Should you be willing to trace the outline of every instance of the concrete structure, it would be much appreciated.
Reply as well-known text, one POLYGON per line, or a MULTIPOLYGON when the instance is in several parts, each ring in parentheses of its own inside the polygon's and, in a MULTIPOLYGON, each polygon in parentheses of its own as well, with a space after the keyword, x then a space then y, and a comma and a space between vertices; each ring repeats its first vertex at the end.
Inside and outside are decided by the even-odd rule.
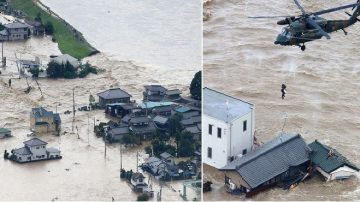
POLYGON ((220 168, 222 167, 252 150, 254 136, 255 124, 254 105, 223 93, 207 88, 203 88, 203 110, 204 108, 203 116, 202 129, 203 133, 202 138, 202 154, 203 162, 216 168, 220 168))
POLYGON ((11 151, 11 155, 9 159, 21 163, 36 161, 45 160, 57 159, 61 158, 60 151, 54 148, 46 148, 47 143, 37 138, 33 138, 29 140, 24 142, 24 147, 18 148, 19 149, 14 149, 11 151))
POLYGON ((326 181, 329 181, 339 179, 345 179, 359 174, 359 168, 348 160, 348 159, 343 156, 336 150, 328 146, 322 144, 316 140, 308 145, 312 149, 312 153, 310 155, 310 159, 314 164, 317 171, 325 177, 326 181))
POLYGON ((67 54, 63 54, 65 55, 61 55, 54 57, 53 56, 50 60, 50 62, 54 62, 60 65, 65 65, 68 61, 74 68, 75 66, 75 68, 80 66, 80 64, 79 60, 67 54))
POLYGON ((11 131, 5 128, 0 128, 0 138, 10 137, 11 135, 11 131))
POLYGON ((131 180, 130 182, 133 187, 133 190, 136 192, 146 192, 150 191, 150 190, 147 183, 145 182, 145 178, 142 173, 136 172, 132 174, 131 180))
POLYGON ((30 128, 33 132, 38 133, 47 133, 51 132, 55 133, 59 133, 61 129, 61 122, 60 115, 57 113, 53 113, 52 111, 48 111, 43 108, 44 107, 41 107, 37 108, 33 108, 31 113, 30 114, 30 128))
POLYGON ((117 103, 130 103, 130 98, 132 97, 130 94, 123 90, 119 88, 113 88, 99 93, 97 94, 99 98, 99 105, 100 107, 104 107, 108 104, 117 103))

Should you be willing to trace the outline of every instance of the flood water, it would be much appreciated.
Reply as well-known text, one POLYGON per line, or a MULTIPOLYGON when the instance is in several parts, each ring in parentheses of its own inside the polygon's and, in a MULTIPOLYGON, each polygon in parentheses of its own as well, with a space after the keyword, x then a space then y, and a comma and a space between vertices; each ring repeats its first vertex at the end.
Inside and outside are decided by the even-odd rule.
MULTIPOLYGON (((75 88, 76 108, 88 104, 90 96, 112 87, 119 87, 128 92, 138 101, 142 99, 143 86, 149 84, 160 84, 170 88, 179 88, 185 96, 189 94, 188 88, 194 75, 201 67, 200 27, 201 15, 192 0, 178 5, 175 1, 137 3, 130 1, 126 4, 120 4, 116 1, 92 1, 77 1, 69 8, 70 1, 44 1, 56 12, 84 34, 91 44, 103 53, 83 59, 106 71, 97 75, 90 75, 83 79, 63 80, 38 79, 43 96, 32 79, 27 80, 33 88, 29 95, 22 92, 28 87, 25 79, 13 79, 11 89, 7 85, 9 78, 18 78, 14 52, 20 59, 33 59, 37 55, 44 65, 49 61, 49 55, 60 54, 56 43, 52 43, 50 38, 32 38, 24 42, 5 42, 3 55, 7 57, 7 70, 1 69, 0 84, 0 127, 11 128, 13 137, 0 140, 0 152, 24 146, 22 142, 29 139, 30 114, 31 108, 41 106, 54 111, 57 105, 62 104, 57 109, 62 119, 62 131, 67 133, 59 137, 51 135, 43 135, 37 136, 48 142, 50 147, 60 148, 63 158, 58 160, 25 164, 20 165, 6 160, 0 160, 0 200, 37 200, 48 201, 52 199, 65 200, 91 200, 110 201, 113 196, 115 200, 136 200, 137 195, 132 192, 128 184, 120 179, 120 153, 119 144, 108 145, 106 158, 104 157, 105 149, 103 139, 96 138, 92 131, 94 120, 109 121, 102 111, 76 112, 75 127, 79 130, 72 132, 72 116, 63 114, 67 110, 72 110, 72 89, 75 88), (197 23, 194 18, 199 15, 197 23)), ((136 171, 136 152, 139 152, 139 165, 148 157, 143 150, 144 146, 133 148, 123 148, 123 169, 136 171)), ((182 180, 165 183, 162 190, 162 200, 182 200, 178 193, 180 189, 182 193, 182 180)), ((160 189, 159 182, 151 178, 155 195, 160 189)), ((187 189, 188 200, 196 197, 195 191, 187 189)), ((145 174, 147 181, 149 176, 145 174)))
MULTIPOLYGON (((289 15, 301 13, 292 0, 282 1, 271 0, 266 2, 244 0, 236 1, 214 0, 206 7, 211 11, 211 16, 204 24, 204 80, 205 86, 211 87, 256 104, 256 136, 263 142, 270 140, 279 132, 284 131, 300 133, 308 143, 317 139, 324 143, 332 146, 354 163, 360 166, 359 150, 360 138, 359 134, 360 128, 360 99, 359 95, 360 79, 359 51, 360 41, 360 23, 348 28, 346 37, 342 31, 331 34, 331 40, 323 39, 308 43, 306 51, 302 53, 299 47, 281 47, 273 43, 282 27, 276 24, 276 19, 265 19, 259 20, 249 19, 248 16, 265 15, 289 15), (280 88, 282 83, 286 83, 288 92, 285 100, 281 100, 280 88)), ((276 188, 257 194, 252 200, 360 200, 360 183, 357 177, 348 180, 325 183, 321 177, 316 177, 289 191, 276 188)), ((205 165, 204 170, 204 180, 213 180, 214 191, 204 194, 204 200, 242 200, 242 197, 227 194, 223 186, 223 174, 205 165)), ((315 11, 355 2, 341 0, 329 1, 323 0, 305 0, 301 3, 307 11, 315 11)), ((330 19, 348 19, 343 11, 321 16, 330 19)))

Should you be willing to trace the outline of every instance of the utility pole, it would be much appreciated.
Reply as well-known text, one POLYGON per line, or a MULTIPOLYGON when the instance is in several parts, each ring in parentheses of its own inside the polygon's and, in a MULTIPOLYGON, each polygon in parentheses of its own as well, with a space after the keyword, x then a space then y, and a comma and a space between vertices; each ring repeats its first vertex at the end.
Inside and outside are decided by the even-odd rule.
POLYGON ((75 114, 75 100, 74 96, 75 98, 74 93, 74 89, 76 88, 73 88, 73 113, 72 128, 72 132, 74 132, 74 128, 75 114))
POLYGON ((138 172, 138 153, 137 151, 136 160, 136 172, 138 172))
POLYGON ((90 146, 89 139, 89 120, 90 122, 89 117, 89 113, 88 116, 88 126, 87 130, 88 136, 88 146, 90 146))
POLYGON ((106 140, 104 138, 104 148, 105 146, 104 151, 105 149, 104 156, 105 160, 106 158, 106 140))
POLYGON ((120 143, 120 172, 122 169, 122 147, 120 143))

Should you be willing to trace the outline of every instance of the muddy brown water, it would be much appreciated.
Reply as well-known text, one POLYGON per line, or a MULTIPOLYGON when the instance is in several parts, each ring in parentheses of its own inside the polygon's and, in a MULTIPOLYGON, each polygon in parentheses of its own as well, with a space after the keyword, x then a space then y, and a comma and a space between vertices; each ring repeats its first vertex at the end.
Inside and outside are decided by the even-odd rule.
MULTIPOLYGON (((282 28, 276 24, 276 19, 254 20, 247 17, 258 15, 287 15, 299 12, 292 1, 267 1, 266 3, 258 1, 235 1, 213 0, 205 7, 211 12, 211 16, 204 24, 204 85, 217 89, 255 104, 256 124, 256 136, 263 142, 268 141, 281 131, 296 132, 300 133, 308 143, 316 139, 335 148, 353 162, 359 166, 360 120, 359 116, 360 110, 360 67, 359 62, 360 32, 360 23, 347 29, 349 35, 345 36, 342 31, 333 33, 331 41, 324 39, 309 43, 305 52, 301 52, 298 47, 283 47, 274 45, 273 42, 282 28), (285 100, 281 100, 280 88, 282 83, 286 83, 288 90, 285 100)), ((258 194, 250 200, 360 200, 360 184, 359 179, 355 177, 348 180, 325 183, 321 177, 316 177, 289 191, 276 188, 258 194)), ((204 179, 211 179, 214 183, 214 191, 204 194, 204 200, 243 200, 244 198, 227 194, 223 186, 223 174, 205 165, 204 170, 204 179)), ((354 2, 342 0, 330 1, 307 0, 301 3, 307 11, 315 11, 354 2)), ((342 11, 322 16, 329 19, 348 19, 342 11)))
MULTIPOLYGON (((8 66, 5 70, 1 69, 2 73, 0 77, 0 127, 10 128, 14 137, 4 139, 0 139, 0 151, 1 155, 0 166, 0 200, 35 200, 48 201, 55 198, 59 200, 87 200, 110 201, 113 196, 115 200, 136 200, 137 195, 132 192, 128 184, 120 179, 120 153, 119 144, 108 145, 106 159, 104 155, 105 149, 103 140, 96 137, 92 131, 94 118, 100 121, 109 121, 102 110, 76 113, 75 124, 79 130, 79 140, 76 130, 72 134, 72 116, 63 114, 67 110, 72 110, 72 89, 75 88, 76 108, 88 104, 90 92, 92 95, 112 87, 120 87, 133 95, 133 99, 138 101, 142 99, 143 84, 161 84, 169 88, 178 88, 188 95, 188 86, 196 71, 195 69, 177 70, 177 76, 173 77, 173 69, 167 68, 155 68, 138 66, 130 62, 109 59, 106 54, 100 54, 84 59, 107 71, 96 75, 90 75, 83 79, 66 80, 62 79, 53 80, 47 79, 39 79, 39 84, 43 92, 42 96, 34 81, 29 78, 29 83, 33 88, 29 95, 23 92, 27 86, 25 79, 13 79, 11 88, 7 87, 8 78, 18 78, 14 52, 18 52, 16 57, 24 59, 33 59, 33 56, 38 56, 43 64, 47 64, 49 55, 60 53, 56 44, 51 42, 51 38, 32 38, 24 42, 4 43, 5 55, 8 59, 8 66), (28 140, 31 108, 40 106, 55 111, 58 104, 62 104, 57 109, 62 119, 62 131, 68 133, 59 137, 47 134, 37 136, 48 142, 51 147, 60 148, 63 158, 59 160, 39 162, 26 164, 18 164, 1 158, 5 149, 9 150, 23 146, 23 141, 28 140)), ((123 148, 123 169, 136 171, 136 152, 139 152, 139 165, 148 157, 144 152, 144 146, 133 148, 123 148)), ((182 188, 182 181, 174 181, 165 184, 162 191, 162 200, 182 200, 178 193, 182 188)), ((160 189, 159 182, 151 178, 155 195, 160 189)), ((188 200, 196 196, 196 192, 188 189, 188 200)), ((147 181, 150 175, 145 174, 147 181)), ((155 196, 152 200, 156 200, 155 196)))

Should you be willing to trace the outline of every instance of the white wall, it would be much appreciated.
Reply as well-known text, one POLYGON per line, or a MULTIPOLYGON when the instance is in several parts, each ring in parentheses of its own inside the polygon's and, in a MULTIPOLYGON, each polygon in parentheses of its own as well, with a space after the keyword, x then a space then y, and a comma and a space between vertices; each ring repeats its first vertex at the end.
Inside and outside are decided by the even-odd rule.
POLYGON ((235 156, 242 155, 243 150, 246 149, 248 154, 250 152, 253 144, 254 132, 255 126, 255 122, 254 111, 247 114, 242 117, 235 120, 230 124, 228 124, 220 120, 215 119, 203 113, 202 124, 202 156, 203 162, 207 164, 216 168, 220 168, 225 166, 229 161, 230 156, 235 156), (221 138, 218 138, 217 133, 217 129, 218 127, 222 128, 222 133, 221 138), (208 158, 208 147, 212 147, 212 159, 208 158), (243 120, 247 120, 247 130, 243 131, 243 120), (212 135, 209 135, 209 124, 213 125, 212 135))
POLYGON ((31 151, 33 155, 32 156, 32 160, 44 159, 47 158, 46 150, 46 146, 44 145, 40 146, 36 146, 30 147, 30 151, 31 151), (44 157, 38 157, 36 156, 41 156, 44 155, 44 157), (36 148, 39 147, 39 149, 36 148))
POLYGON ((335 180, 337 178, 345 178, 343 177, 347 178, 353 175, 355 176, 358 172, 356 170, 352 169, 347 166, 342 166, 344 167, 341 167, 332 172, 331 171, 330 179, 329 177, 328 181, 331 180, 335 180))

